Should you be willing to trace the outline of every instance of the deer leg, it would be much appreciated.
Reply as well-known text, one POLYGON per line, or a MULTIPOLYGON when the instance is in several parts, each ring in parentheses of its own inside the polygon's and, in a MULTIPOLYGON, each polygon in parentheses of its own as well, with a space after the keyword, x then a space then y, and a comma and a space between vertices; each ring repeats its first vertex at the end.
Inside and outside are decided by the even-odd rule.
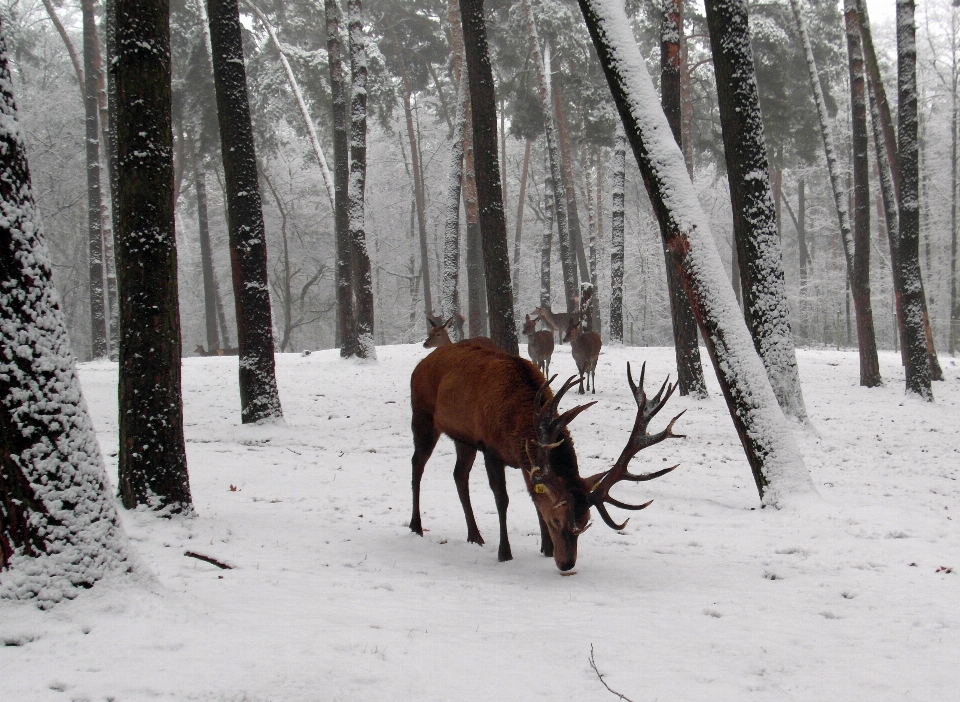
POLYGON ((455 442, 457 457, 456 465, 454 471, 454 477, 458 493, 464 512, 468 529, 468 542, 483 545, 484 541, 479 532, 472 508, 469 492, 469 476, 477 453, 476 449, 460 442, 455 442))
POLYGON ((419 535, 423 535, 420 510, 420 486, 424 468, 438 440, 439 435, 434 426, 432 415, 426 412, 414 410, 412 424, 415 451, 412 460, 412 491, 413 499, 412 516, 410 522, 410 529, 419 535))
POLYGON ((499 517, 500 531, 500 543, 498 553, 498 560, 502 562, 512 560, 512 553, 508 538, 506 523, 506 518, 509 501, 505 478, 505 465, 503 461, 489 451, 484 451, 484 457, 489 483, 494 495, 499 517))
POLYGON ((541 553, 547 557, 553 557, 554 553, 554 547, 553 542, 546 525, 538 509, 537 512, 541 533, 541 553))
POLYGON ((584 378, 586 374, 584 367, 578 364, 579 380, 579 385, 578 394, 585 394, 584 385, 584 378))

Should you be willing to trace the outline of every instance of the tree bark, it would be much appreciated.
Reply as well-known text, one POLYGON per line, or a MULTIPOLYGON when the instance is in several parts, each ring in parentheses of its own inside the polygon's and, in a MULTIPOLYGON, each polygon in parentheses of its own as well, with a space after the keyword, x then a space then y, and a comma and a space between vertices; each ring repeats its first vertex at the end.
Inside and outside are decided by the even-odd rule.
POLYGON ((554 218, 554 212, 555 194, 551 170, 551 161, 547 148, 545 151, 544 206, 545 221, 541 241, 540 252, 541 256, 540 277, 540 307, 551 307, 551 254, 554 218))
POLYGON ((515 230, 512 283, 514 301, 518 303, 520 295, 520 254, 524 209, 526 196, 527 180, 529 173, 529 166, 532 143, 533 139, 529 137, 525 141, 525 145, 519 189, 516 226, 515 230))
POLYGON ((468 85, 468 92, 464 138, 464 171, 462 189, 466 222, 466 267, 468 287, 468 337, 486 336, 487 327, 486 300, 486 289, 483 269, 482 254, 473 135, 472 100, 468 85))
POLYGON ((461 14, 471 97, 474 148, 475 154, 477 190, 491 338, 503 351, 516 355, 519 351, 510 278, 510 264, 502 197, 497 149, 496 97, 488 50, 482 0, 461 0, 461 14))
POLYGON ((625 210, 624 205, 625 163, 627 140, 622 128, 618 126, 616 133, 612 173, 611 242, 611 290, 610 313, 610 340, 616 343, 624 343, 623 317, 624 238, 625 210))
POLYGON ((115 0, 116 54, 109 67, 117 89, 118 194, 116 216, 116 249, 120 305, 119 384, 119 491, 123 505, 129 509, 142 505, 169 513, 193 513, 184 444, 181 386, 181 344, 177 280, 171 114, 171 65, 168 3, 164 0, 146 4, 133 0, 115 0))
POLYGON ((712 360, 732 418, 743 445, 759 492, 765 504, 783 504, 791 495, 815 493, 807 472, 752 341, 739 313, 705 215, 688 176, 682 152, 670 134, 670 128, 657 103, 657 96, 620 0, 578 0, 581 9, 642 174, 652 204, 659 218, 670 222, 668 247, 682 273, 683 282, 712 360))
POLYGON ((242 423, 249 423, 283 416, 276 383, 272 315, 269 295, 266 242, 255 151, 246 85, 246 76, 241 38, 241 27, 237 0, 208 0, 209 22, 213 53, 213 64, 227 201, 229 233, 239 349, 239 378, 242 423))
MULTIPOLYGON (((708 396, 700 358, 696 322, 683 288, 680 275, 666 246, 670 235, 664 228, 667 223, 660 221, 661 235, 664 245, 664 253, 674 339, 678 382, 680 394, 704 398, 708 396)), ((677 144, 683 151, 683 140, 681 78, 680 58, 683 32, 683 0, 663 0, 661 28, 661 105, 677 144)))
POLYGON ((418 227, 421 267, 424 290, 424 321, 428 333, 431 328, 430 321, 434 316, 427 236, 427 226, 426 221, 424 183, 418 138, 414 126, 412 109, 410 104, 411 94, 408 88, 404 93, 403 103, 408 139, 410 145, 412 169, 412 175, 418 227))
MULTIPOLYGON (((463 166, 463 140, 468 94, 465 76, 461 76, 458 86, 456 110, 451 146, 450 169, 448 178, 444 235, 443 269, 441 277, 441 313, 444 320, 452 318, 459 322, 457 318, 460 314, 459 285, 460 252, 459 237, 460 204, 462 188, 463 166)), ((455 323, 451 330, 451 339, 459 342, 462 329, 460 323, 455 323)))
POLYGON ((589 281, 589 273, 579 217, 573 168, 573 157, 563 97, 562 84, 551 79, 551 93, 554 111, 556 116, 557 136, 560 148, 560 159, 563 182, 563 190, 566 200, 566 207, 570 245, 573 249, 572 258, 572 272, 575 285, 580 282, 589 281))
POLYGON ((201 158, 194 153, 194 169, 200 250, 204 297, 205 326, 208 352, 214 352, 221 348, 220 336, 218 330, 215 283, 211 242, 210 238, 205 173, 201 158))
POLYGON ((58 294, 53 286, 50 259, 33 197, 29 170, 13 93, 5 40, 0 32, 0 198, 5 215, 0 227, 0 370, 0 597, 35 600, 41 609, 75 596, 109 573, 133 568, 109 489, 98 441, 84 402, 58 294), (23 344, 29 344, 30 353, 23 353, 23 344))
POLYGON ((364 210, 366 171, 367 66, 366 41, 362 26, 362 6, 360 0, 348 0, 348 27, 350 43, 352 84, 349 203, 349 223, 357 304, 356 310, 358 350, 358 357, 376 359, 374 328, 375 309, 371 266, 366 244, 364 210))
POLYGON ((763 361, 776 396, 784 412, 802 422, 807 420, 799 377, 786 297, 781 248, 779 239, 752 53, 745 0, 706 0, 705 5, 713 56, 724 147, 733 213, 733 228, 739 262, 745 315, 757 350, 763 361))
POLYGON ((358 346, 353 292, 354 286, 351 262, 351 242, 349 230, 348 192, 349 188, 349 140, 347 128, 347 113, 346 80, 342 57, 340 13, 336 0, 325 0, 325 8, 328 62, 330 74, 334 156, 334 208, 336 251, 336 289, 341 357, 352 357, 358 353, 358 346))

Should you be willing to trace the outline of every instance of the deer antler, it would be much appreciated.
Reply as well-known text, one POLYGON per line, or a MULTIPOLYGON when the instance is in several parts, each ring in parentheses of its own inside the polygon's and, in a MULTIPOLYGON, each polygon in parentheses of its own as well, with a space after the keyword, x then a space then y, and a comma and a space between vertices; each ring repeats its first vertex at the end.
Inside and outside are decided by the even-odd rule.
POLYGON ((629 384, 638 407, 636 420, 627 443, 613 468, 603 474, 598 475, 590 494, 590 500, 597 509, 604 522, 613 529, 620 530, 625 527, 629 519, 618 525, 612 519, 606 509, 605 503, 627 510, 642 510, 651 504, 652 500, 640 505, 631 505, 609 497, 609 490, 622 479, 637 482, 655 479, 674 470, 676 465, 655 472, 639 475, 630 473, 627 469, 630 462, 637 453, 668 438, 681 438, 685 436, 673 433, 674 424, 686 411, 681 412, 670 421, 665 429, 654 434, 649 434, 647 430, 649 423, 659 412, 676 389, 676 384, 669 383, 669 375, 656 394, 649 402, 643 387, 645 372, 645 362, 641 370, 639 385, 634 383, 629 362, 627 368, 629 384))

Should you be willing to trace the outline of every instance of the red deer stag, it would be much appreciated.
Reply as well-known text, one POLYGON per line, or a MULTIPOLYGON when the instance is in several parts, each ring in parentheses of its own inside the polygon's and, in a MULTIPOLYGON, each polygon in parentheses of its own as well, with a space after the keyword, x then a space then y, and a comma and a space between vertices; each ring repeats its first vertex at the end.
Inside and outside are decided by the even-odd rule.
POLYGON ((647 481, 671 472, 676 466, 638 476, 627 471, 629 462, 638 451, 671 437, 681 437, 671 431, 682 412, 672 419, 664 430, 652 435, 646 432, 649 423, 671 396, 676 386, 666 381, 649 404, 643 386, 645 367, 636 386, 628 367, 628 380, 639 410, 628 442, 613 468, 587 478, 580 477, 575 449, 566 425, 595 402, 584 404, 558 414, 558 403, 576 380, 573 376, 553 396, 544 377, 530 361, 467 342, 439 348, 419 363, 411 377, 414 447, 412 463, 413 508, 410 529, 419 535, 423 534, 420 510, 420 485, 425 465, 442 433, 454 439, 457 457, 453 475, 468 527, 467 542, 483 544, 472 510, 469 493, 469 475, 478 450, 483 453, 488 478, 498 511, 500 530, 499 561, 512 560, 506 524, 508 501, 504 466, 522 468, 527 488, 537 510, 541 532, 541 553, 553 557, 560 571, 569 571, 576 563, 578 537, 590 526, 590 508, 595 506, 604 522, 613 529, 622 530, 627 522, 616 524, 607 512, 606 504, 629 510, 645 509, 651 502, 633 506, 610 497, 609 492, 619 481, 647 481))
POLYGON ((586 376, 588 390, 595 394, 595 371, 602 344, 600 336, 593 332, 583 331, 582 321, 571 320, 564 336, 564 341, 569 341, 571 345, 571 351, 579 373, 579 394, 585 394, 584 387, 584 377, 586 376))
POLYGON ((536 324, 540 317, 532 319, 527 314, 522 333, 528 337, 528 355, 538 368, 545 376, 549 375, 549 367, 554 349, 553 332, 544 330, 536 331, 536 324))

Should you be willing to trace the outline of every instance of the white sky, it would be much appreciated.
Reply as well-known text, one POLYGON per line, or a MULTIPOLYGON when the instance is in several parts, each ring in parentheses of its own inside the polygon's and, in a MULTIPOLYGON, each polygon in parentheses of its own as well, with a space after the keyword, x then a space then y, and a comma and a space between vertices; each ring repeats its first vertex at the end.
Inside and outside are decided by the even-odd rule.
POLYGON ((895 13, 896 4, 895 0, 866 0, 869 15, 872 24, 885 24, 894 17, 895 13))

